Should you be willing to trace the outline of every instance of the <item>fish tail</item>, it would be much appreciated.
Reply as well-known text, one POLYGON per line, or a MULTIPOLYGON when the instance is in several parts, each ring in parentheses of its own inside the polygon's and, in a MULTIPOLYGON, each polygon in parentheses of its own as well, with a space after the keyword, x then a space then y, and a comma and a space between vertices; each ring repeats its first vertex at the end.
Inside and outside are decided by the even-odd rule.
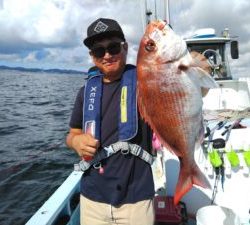
POLYGON ((194 184, 204 188, 210 188, 210 185, 205 176, 200 170, 198 166, 193 165, 192 169, 187 172, 189 170, 185 169, 187 168, 181 167, 179 177, 179 179, 177 183, 176 188, 174 199, 174 204, 177 205, 181 199, 186 193, 192 189, 193 185, 194 184))
POLYGON ((198 166, 196 166, 193 168, 192 177, 192 183, 198 186, 205 188, 211 188, 211 187, 207 179, 203 173, 201 171, 198 166))
POLYGON ((174 205, 177 205, 181 199, 192 187, 192 176, 189 175, 191 174, 187 174, 181 167, 180 171, 179 178, 176 186, 174 198, 174 205))

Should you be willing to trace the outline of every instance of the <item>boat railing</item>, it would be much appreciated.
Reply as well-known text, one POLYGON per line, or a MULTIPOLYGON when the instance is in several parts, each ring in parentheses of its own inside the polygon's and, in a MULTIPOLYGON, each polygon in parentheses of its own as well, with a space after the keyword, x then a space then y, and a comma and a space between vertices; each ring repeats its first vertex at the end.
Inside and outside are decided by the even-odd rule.
POLYGON ((67 225, 80 224, 79 210, 80 188, 80 180, 83 172, 73 171, 69 176, 63 183, 54 193, 42 206, 30 219, 26 224, 27 225, 63 225, 63 224, 67 225))

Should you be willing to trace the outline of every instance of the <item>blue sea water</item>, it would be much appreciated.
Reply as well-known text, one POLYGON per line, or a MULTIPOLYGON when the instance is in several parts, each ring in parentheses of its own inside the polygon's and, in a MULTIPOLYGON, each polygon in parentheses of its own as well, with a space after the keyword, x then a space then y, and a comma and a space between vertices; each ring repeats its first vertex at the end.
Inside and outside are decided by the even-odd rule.
POLYGON ((79 160, 76 154, 65 146, 65 138, 69 128, 69 121, 71 112, 77 92, 84 83, 84 75, 54 74, 23 72, 7 70, 0 70, 0 225, 18 225, 24 224, 65 179, 73 171, 73 164, 79 160))

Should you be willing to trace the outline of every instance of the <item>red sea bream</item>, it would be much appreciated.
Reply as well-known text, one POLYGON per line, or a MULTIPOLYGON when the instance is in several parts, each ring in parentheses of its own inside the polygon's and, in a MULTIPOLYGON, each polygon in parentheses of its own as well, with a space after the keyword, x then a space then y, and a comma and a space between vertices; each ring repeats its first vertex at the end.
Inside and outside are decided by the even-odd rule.
POLYGON ((209 184, 195 162, 194 157, 194 152, 196 143, 201 143, 203 137, 202 112, 202 97, 201 88, 211 88, 216 87, 215 82, 203 68, 196 57, 195 61, 188 51, 185 41, 180 37, 163 21, 154 21, 149 24, 141 41, 137 59, 137 69, 138 79, 137 90, 139 110, 142 116, 156 134, 162 144, 169 150, 178 156, 180 163, 180 170, 175 192, 174 203, 177 204, 184 195, 192 188, 193 184, 206 188, 208 188, 209 184))

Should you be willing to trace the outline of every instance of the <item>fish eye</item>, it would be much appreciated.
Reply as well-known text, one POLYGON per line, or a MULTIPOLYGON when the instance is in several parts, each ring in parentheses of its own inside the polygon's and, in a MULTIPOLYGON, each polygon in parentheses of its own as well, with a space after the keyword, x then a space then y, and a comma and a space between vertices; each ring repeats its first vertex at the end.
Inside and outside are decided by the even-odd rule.
POLYGON ((149 40, 146 44, 145 46, 145 50, 150 52, 154 50, 155 50, 155 48, 156 46, 154 41, 153 40, 149 40))

